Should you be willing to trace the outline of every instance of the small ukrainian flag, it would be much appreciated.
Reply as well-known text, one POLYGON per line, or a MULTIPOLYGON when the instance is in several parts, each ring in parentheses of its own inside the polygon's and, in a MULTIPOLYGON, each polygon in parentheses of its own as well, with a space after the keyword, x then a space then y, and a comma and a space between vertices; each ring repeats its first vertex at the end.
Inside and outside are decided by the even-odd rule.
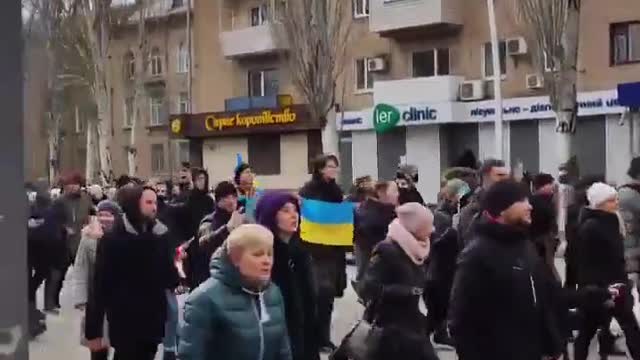
POLYGON ((334 203, 302 198, 300 234, 303 241, 315 244, 333 246, 353 246, 354 218, 354 213, 355 205, 350 202, 334 203))

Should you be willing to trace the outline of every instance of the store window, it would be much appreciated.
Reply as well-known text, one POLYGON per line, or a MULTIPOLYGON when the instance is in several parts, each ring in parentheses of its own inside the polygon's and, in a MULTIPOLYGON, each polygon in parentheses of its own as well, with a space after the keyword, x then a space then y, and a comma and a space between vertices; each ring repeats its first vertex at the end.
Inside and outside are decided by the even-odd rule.
POLYGON ((176 164, 189 163, 190 161, 190 144, 188 140, 177 140, 176 143, 176 164))
POLYGON ((164 144, 151 144, 151 168, 153 173, 157 173, 164 172, 166 168, 165 165, 165 157, 164 144))
POLYGON ((164 102, 162 97, 158 96, 150 97, 150 126, 159 126, 164 124, 163 108, 164 102))
POLYGON ((355 60, 355 80, 356 84, 355 85, 356 91, 364 91, 368 90, 373 89, 374 80, 371 73, 368 68, 368 58, 361 58, 355 60))
POLYGON ((612 24, 610 28, 611 38, 611 65, 620 65, 637 62, 640 62, 640 22, 630 22, 628 23, 622 23, 612 24))
POLYGON ((353 10, 354 18, 364 18, 369 16, 369 0, 353 0, 353 10))
POLYGON ((150 58, 151 62, 150 67, 151 75, 155 76, 160 75, 161 75, 163 71, 162 68, 162 57, 159 48, 155 47, 151 50, 151 54, 150 58))
POLYGON ((429 77, 439 75, 450 75, 450 58, 449 49, 445 48, 441 49, 433 49, 425 51, 414 52, 412 56, 413 77, 429 77))
POLYGON ((280 175, 281 171, 281 167, 280 134, 257 134, 248 136, 248 158, 253 170, 258 175, 280 175))
POLYGON ((268 9, 267 5, 260 5, 262 6, 250 8, 250 12, 251 26, 253 27, 262 25, 268 22, 268 9))
MULTIPOLYGON (((485 78, 490 78, 494 76, 493 69, 493 57, 492 46, 490 42, 485 43, 482 49, 483 51, 483 74, 485 78)), ((499 57, 501 76, 506 76, 506 61, 507 57, 506 50, 506 41, 499 41, 499 57)))
POLYGON ((262 96, 273 96, 278 95, 279 89, 278 71, 275 69, 268 69, 266 70, 262 70, 250 71, 248 74, 248 78, 249 96, 255 97, 262 96))

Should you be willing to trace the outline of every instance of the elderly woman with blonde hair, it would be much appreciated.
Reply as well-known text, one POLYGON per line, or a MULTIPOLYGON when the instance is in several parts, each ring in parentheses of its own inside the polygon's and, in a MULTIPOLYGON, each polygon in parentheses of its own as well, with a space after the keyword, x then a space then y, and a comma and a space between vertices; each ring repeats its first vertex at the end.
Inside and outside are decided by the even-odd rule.
POLYGON ((291 360, 291 353, 287 332, 283 299, 279 289, 270 281, 273 262, 273 233, 261 225, 250 224, 240 226, 229 235, 219 256, 214 256, 211 265, 211 278, 200 285, 188 298, 185 308, 184 325, 180 335, 179 358, 183 360, 203 360, 213 358, 241 360, 291 360))

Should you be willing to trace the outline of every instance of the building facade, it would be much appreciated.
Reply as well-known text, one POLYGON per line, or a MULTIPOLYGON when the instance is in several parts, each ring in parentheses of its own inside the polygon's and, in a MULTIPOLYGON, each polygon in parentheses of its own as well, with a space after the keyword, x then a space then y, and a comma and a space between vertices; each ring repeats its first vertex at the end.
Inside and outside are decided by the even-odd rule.
MULTIPOLYGON (((354 22, 354 44, 351 48, 352 64, 346 70, 343 109, 337 120, 341 135, 343 165, 343 172, 353 176, 372 175, 381 179, 392 179, 399 162, 417 164, 421 173, 419 187, 427 201, 436 201, 442 171, 454 165, 463 153, 470 150, 479 160, 495 154, 494 127, 493 75, 488 15, 485 1, 453 0, 415 0, 409 1, 353 0, 354 22), (375 128, 396 116, 399 120, 391 131, 381 132, 375 128)), ((606 6, 597 1, 582 1, 578 74, 579 108, 578 130, 572 140, 582 174, 605 174, 608 180, 619 184, 627 181, 625 173, 632 155, 631 125, 624 115, 627 109, 618 103, 617 84, 640 80, 640 52, 634 50, 640 43, 640 4, 631 0, 622 0, 606 6)), ((499 45, 504 118, 505 160, 513 166, 521 163, 526 171, 556 173, 561 159, 557 158, 554 114, 543 85, 544 72, 550 70, 551 65, 538 58, 534 43, 518 23, 511 2, 495 2, 499 45)))

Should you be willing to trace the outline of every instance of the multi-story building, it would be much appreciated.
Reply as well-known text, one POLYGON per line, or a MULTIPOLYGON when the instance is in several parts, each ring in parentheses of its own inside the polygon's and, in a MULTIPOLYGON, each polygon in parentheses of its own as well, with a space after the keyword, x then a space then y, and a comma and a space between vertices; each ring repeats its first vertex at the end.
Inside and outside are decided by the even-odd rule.
MULTIPOLYGON (((472 151, 479 160, 495 154, 494 128, 495 112, 492 83, 494 79, 488 15, 486 1, 474 0, 353 0, 354 40, 350 48, 353 60, 346 70, 343 107, 346 111, 338 116, 338 127, 342 132, 343 172, 354 176, 369 175, 387 179, 392 178, 399 163, 404 161, 418 165, 421 173, 419 187, 427 200, 434 201, 439 187, 441 171, 453 165, 466 150, 472 151), (375 120, 383 121, 388 112, 397 112, 401 119, 393 130, 384 133, 375 131, 375 120)), ((632 130, 629 121, 623 121, 626 108, 618 104, 617 84, 640 80, 640 52, 633 50, 640 45, 640 4, 632 0, 621 0, 613 4, 582 0, 578 74, 580 110, 574 146, 582 174, 603 174, 612 182, 622 183, 632 154, 632 130)), ((543 85, 543 72, 551 70, 549 63, 538 66, 538 52, 522 25, 517 22, 512 2, 496 2, 496 11, 501 73, 499 77, 503 94, 505 159, 513 165, 521 162, 527 171, 556 173, 559 163, 556 148, 554 115, 543 85)))
POLYGON ((194 110, 191 116, 171 116, 172 128, 178 136, 190 138, 194 148, 201 148, 201 163, 209 172, 212 183, 232 178, 238 155, 250 163, 258 178, 259 186, 264 188, 291 189, 298 187, 309 178, 309 160, 321 152, 320 121, 312 119, 301 97, 294 87, 285 57, 290 46, 273 29, 280 24, 274 19, 281 1, 228 0, 194 1, 194 110))
POLYGON ((181 163, 190 160, 189 141, 170 139, 168 135, 168 121, 170 113, 190 113, 189 84, 189 42, 187 28, 187 2, 180 0, 153 0, 145 13, 145 29, 149 52, 145 70, 141 69, 142 62, 135 58, 138 53, 138 24, 139 14, 132 14, 128 21, 115 29, 110 46, 110 61, 109 76, 112 89, 112 108, 114 132, 113 143, 111 147, 114 172, 117 176, 128 173, 128 164, 127 155, 130 144, 135 108, 140 108, 138 119, 135 123, 135 139, 137 175, 144 178, 154 177, 169 178, 179 170, 181 163), (137 71, 145 71, 142 75, 144 86, 138 98, 142 105, 135 106, 136 80, 137 71))

